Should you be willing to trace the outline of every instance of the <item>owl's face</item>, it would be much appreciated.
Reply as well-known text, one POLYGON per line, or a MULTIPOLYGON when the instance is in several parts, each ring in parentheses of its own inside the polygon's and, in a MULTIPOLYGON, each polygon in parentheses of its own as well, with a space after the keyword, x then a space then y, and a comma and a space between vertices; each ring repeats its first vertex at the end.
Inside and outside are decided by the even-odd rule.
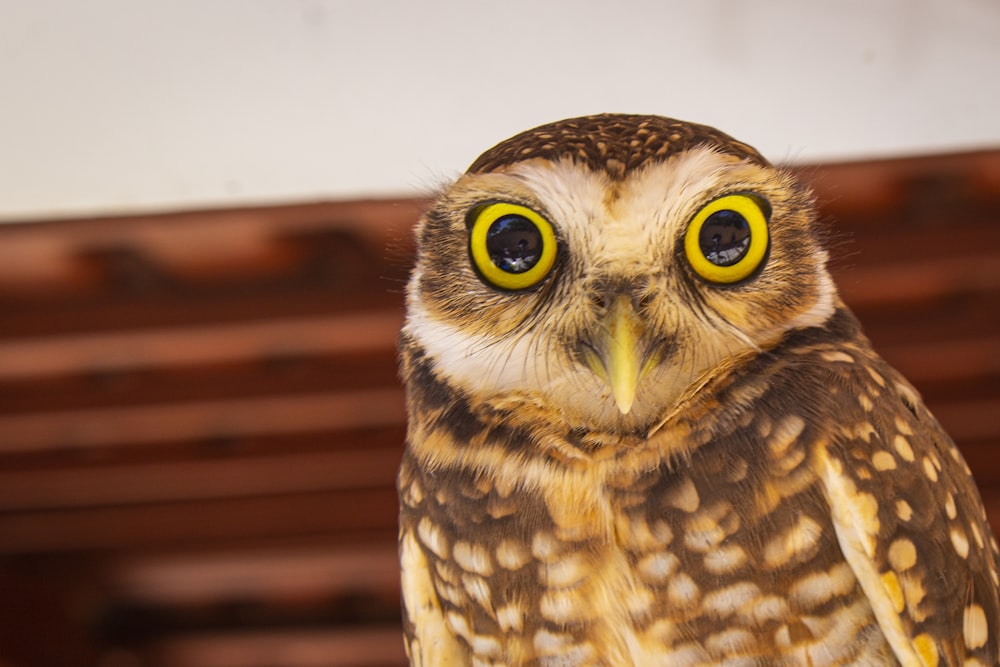
POLYGON ((700 127, 669 121, 687 132, 653 154, 634 151, 644 117, 605 116, 626 129, 610 152, 601 149, 599 132, 587 147, 559 144, 558 124, 527 132, 492 148, 437 200, 418 226, 418 261, 408 289, 408 317, 404 332, 424 348, 441 380, 463 393, 472 404, 542 408, 560 417, 571 427, 594 431, 643 432, 676 414, 704 385, 721 380, 746 357, 774 346, 788 330, 820 324, 833 312, 836 296, 817 237, 810 195, 787 174, 773 168, 748 147, 700 127))

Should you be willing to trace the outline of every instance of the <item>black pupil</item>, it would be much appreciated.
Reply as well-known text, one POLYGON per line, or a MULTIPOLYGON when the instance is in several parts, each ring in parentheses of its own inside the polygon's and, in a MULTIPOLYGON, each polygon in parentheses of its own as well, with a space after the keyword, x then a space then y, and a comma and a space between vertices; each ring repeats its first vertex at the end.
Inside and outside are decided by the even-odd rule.
POLYGON ((702 226, 699 235, 700 250, 708 261, 718 266, 730 266, 736 263, 745 256, 750 244, 750 232, 749 225, 744 217, 740 213, 730 210, 720 210, 709 216, 702 226))
POLYGON ((486 234, 487 250, 493 263, 499 268, 510 273, 522 273, 531 269, 539 260, 542 250, 542 236, 534 223, 520 215, 510 214, 502 217, 493 222, 486 234))

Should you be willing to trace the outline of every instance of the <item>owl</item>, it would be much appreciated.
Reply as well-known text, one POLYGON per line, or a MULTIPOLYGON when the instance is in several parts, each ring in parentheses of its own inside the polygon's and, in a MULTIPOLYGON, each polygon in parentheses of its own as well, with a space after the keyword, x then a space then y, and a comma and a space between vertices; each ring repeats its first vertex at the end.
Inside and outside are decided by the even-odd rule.
POLYGON ((911 385, 875 353, 832 283, 811 192, 752 148, 711 127, 653 116, 607 114, 560 121, 524 132, 486 151, 434 202, 417 226, 417 259, 407 290, 407 313, 400 340, 401 374, 406 386, 409 431, 399 474, 401 570, 406 651, 413 666, 659 666, 1000 665, 997 547, 968 466, 911 385))

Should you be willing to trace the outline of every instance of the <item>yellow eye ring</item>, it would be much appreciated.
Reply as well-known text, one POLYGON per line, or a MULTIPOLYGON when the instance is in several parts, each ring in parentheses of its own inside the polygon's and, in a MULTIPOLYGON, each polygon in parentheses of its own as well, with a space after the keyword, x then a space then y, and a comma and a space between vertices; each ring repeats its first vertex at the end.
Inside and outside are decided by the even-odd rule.
POLYGON ((748 195, 736 194, 721 197, 710 202, 697 213, 688 227, 684 240, 685 254, 688 262, 696 273, 708 282, 719 284, 732 284, 745 279, 753 274, 765 259, 769 243, 768 219, 760 200, 748 195))
POLYGON ((486 282, 498 288, 508 290, 522 290, 536 285, 551 271, 556 259, 557 243, 553 228, 549 222, 534 210, 517 204, 498 202, 479 207, 473 210, 470 217, 470 233, 469 248, 474 267, 486 282))

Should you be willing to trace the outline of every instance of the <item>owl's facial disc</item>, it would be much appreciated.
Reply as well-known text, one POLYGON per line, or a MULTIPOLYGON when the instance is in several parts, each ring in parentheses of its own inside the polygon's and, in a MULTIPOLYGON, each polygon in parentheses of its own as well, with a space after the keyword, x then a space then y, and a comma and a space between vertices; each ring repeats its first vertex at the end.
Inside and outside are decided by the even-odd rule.
POLYGON ((448 190, 424 218, 419 233, 421 253, 408 289, 407 335, 419 345, 443 381, 460 391, 470 404, 512 411, 519 404, 545 409, 569 425, 594 431, 643 431, 682 411, 706 384, 725 378, 744 358, 775 346, 788 330, 823 323, 832 313, 836 293, 824 266, 826 257, 810 230, 813 218, 808 197, 787 174, 700 146, 630 172, 618 181, 573 160, 524 160, 491 172, 467 174, 448 190))

